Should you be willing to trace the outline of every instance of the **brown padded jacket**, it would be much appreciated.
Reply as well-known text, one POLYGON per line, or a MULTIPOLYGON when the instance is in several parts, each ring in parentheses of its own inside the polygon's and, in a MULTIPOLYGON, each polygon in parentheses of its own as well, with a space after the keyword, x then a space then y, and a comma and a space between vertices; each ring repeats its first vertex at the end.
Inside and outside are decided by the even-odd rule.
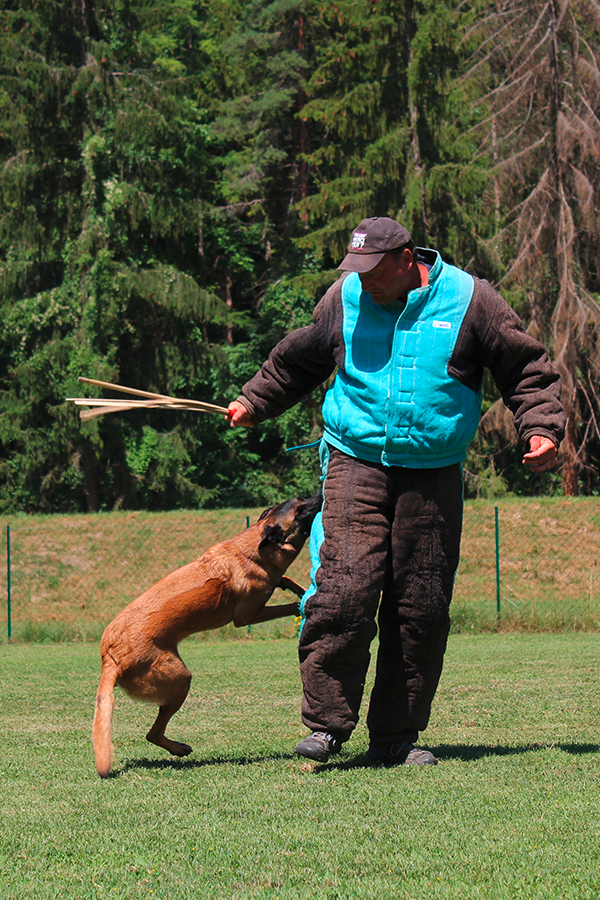
MULTIPOLYGON (((474 290, 448 364, 448 374, 475 393, 480 389, 485 367, 489 369, 507 407, 511 410, 519 437, 524 443, 534 434, 548 437, 558 446, 564 435, 566 415, 560 400, 561 381, 542 345, 526 331, 519 316, 487 281, 474 277, 474 290)), ((346 273, 332 285, 315 308, 311 324, 290 333, 277 344, 257 374, 244 385, 239 401, 246 406, 256 424, 273 417, 291 407, 330 377, 336 367, 344 371, 346 351, 343 332, 344 313, 341 290, 346 273)), ((419 250, 419 259, 429 263, 438 256, 434 251, 419 250)))

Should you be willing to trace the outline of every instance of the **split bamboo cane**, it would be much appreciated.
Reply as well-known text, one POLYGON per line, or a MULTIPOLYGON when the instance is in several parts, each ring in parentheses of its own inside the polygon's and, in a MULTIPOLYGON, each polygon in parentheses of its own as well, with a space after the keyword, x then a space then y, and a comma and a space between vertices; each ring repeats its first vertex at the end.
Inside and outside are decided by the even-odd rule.
POLYGON ((84 421, 109 413, 120 412, 138 408, 164 408, 215 413, 227 416, 228 412, 227 408, 199 401, 174 397, 136 389, 121 385, 106 382, 80 376, 78 381, 146 399, 104 399, 82 398, 66 398, 68 402, 72 402, 79 406, 87 406, 93 408, 80 411, 80 419, 84 421))

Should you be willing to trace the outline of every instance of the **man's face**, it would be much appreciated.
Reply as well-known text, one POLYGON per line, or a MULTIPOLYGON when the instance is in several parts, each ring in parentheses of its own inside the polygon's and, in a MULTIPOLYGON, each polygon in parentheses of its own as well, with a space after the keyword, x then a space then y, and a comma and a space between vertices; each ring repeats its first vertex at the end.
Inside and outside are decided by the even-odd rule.
POLYGON ((405 300, 410 286, 410 278, 409 274, 413 261, 413 257, 410 249, 406 248, 396 259, 392 252, 387 252, 377 265, 368 272, 359 274, 363 290, 369 293, 374 303, 378 305, 388 305, 398 300, 405 300))

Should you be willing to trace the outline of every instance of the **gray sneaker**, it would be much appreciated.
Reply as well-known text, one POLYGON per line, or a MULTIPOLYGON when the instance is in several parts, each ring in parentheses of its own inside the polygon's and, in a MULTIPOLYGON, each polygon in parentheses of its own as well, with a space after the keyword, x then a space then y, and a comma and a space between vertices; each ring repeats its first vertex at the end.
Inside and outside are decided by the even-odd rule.
POLYGON ((315 731, 300 742, 294 750, 299 755, 320 762, 327 762, 331 755, 337 754, 341 748, 341 743, 339 739, 329 733, 320 731, 315 731))
POLYGON ((424 749, 420 749, 409 743, 396 743, 386 747, 376 746, 371 744, 367 752, 367 756, 371 761, 385 765, 436 765, 438 762, 437 758, 429 751, 424 749))

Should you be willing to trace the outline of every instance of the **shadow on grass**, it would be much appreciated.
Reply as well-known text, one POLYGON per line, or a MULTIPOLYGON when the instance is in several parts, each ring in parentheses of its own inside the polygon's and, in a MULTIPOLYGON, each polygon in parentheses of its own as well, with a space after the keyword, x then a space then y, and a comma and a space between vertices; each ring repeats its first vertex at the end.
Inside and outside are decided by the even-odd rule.
POLYGON ((189 758, 181 759, 170 757, 162 759, 150 759, 146 758, 129 760, 120 768, 116 768, 109 773, 109 778, 117 777, 129 771, 142 770, 154 770, 167 769, 184 771, 212 766, 234 765, 241 766, 251 765, 280 760, 296 760, 300 759, 293 753, 275 753, 259 756, 222 756, 199 759, 189 758))
MULTIPOLYGON (((113 770, 108 777, 115 778, 130 771, 143 770, 178 770, 185 771, 213 766, 235 765, 246 766, 275 761, 294 761, 300 764, 310 765, 310 761, 299 757, 294 753, 275 753, 266 755, 248 756, 221 756, 198 759, 189 758, 181 759, 174 758, 154 759, 145 758, 128 760, 120 769, 113 770)), ((487 757, 521 755, 527 753, 555 749, 574 755, 592 754, 600 752, 600 744, 557 743, 547 744, 536 743, 516 746, 466 745, 440 745, 429 748, 440 761, 460 760, 466 762, 471 762, 487 757)), ((375 768, 380 767, 368 758, 366 752, 324 764, 314 763, 313 773, 317 774, 321 772, 362 768, 375 768)))
POLYGON ((473 746, 463 745, 439 745, 433 749, 434 754, 441 760, 446 759, 456 759, 466 761, 476 760, 484 757, 493 756, 519 755, 524 753, 556 749, 575 755, 596 753, 600 750, 600 746, 596 744, 585 744, 552 742, 548 744, 536 743, 512 746, 495 746, 477 745, 473 746))
MULTIPOLYGON (((487 757, 498 756, 510 756, 553 749, 557 749, 573 755, 580 755, 600 752, 600 745, 594 744, 560 743, 556 742, 548 744, 535 743, 523 745, 506 746, 498 745, 439 745, 426 747, 437 757, 440 762, 455 760, 470 762, 487 757)), ((359 754, 354 757, 316 766, 314 772, 336 769, 349 769, 367 767, 378 767, 364 754, 359 754)))

